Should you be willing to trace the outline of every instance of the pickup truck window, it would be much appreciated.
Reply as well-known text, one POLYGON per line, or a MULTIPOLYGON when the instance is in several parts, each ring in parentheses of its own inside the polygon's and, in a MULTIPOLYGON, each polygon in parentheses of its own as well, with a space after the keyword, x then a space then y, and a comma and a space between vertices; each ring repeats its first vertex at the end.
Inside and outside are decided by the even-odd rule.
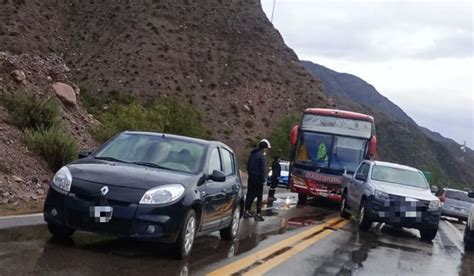
POLYGON ((429 187, 422 173, 414 171, 396 168, 385 166, 375 165, 373 168, 371 178, 374 180, 392 183, 403 185, 416 187, 426 189, 429 187))

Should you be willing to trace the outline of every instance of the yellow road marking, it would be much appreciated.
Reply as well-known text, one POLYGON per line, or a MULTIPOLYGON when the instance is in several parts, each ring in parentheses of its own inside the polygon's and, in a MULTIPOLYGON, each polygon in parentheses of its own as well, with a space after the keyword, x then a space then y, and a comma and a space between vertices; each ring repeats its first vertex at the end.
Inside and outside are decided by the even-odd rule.
MULTIPOLYGON (((291 249, 287 251, 280 255, 279 255, 249 271, 242 275, 247 276, 262 275, 286 261, 290 258, 298 254, 319 240, 333 233, 334 231, 329 229, 325 229, 325 230, 311 238, 303 241, 297 244, 291 249)), ((349 222, 348 220, 339 223, 333 226, 334 229, 338 229, 341 228, 349 222)))
MULTIPOLYGON (((214 276, 231 275, 240 271, 254 264, 258 264, 262 260, 279 251, 289 247, 294 247, 296 243, 297 243, 305 239, 306 237, 314 235, 322 231, 327 227, 332 227, 341 223, 342 219, 338 217, 329 220, 321 225, 317 225, 313 227, 279 242, 273 245, 263 249, 257 252, 246 257, 236 261, 214 271, 210 272, 207 276, 214 276)), ((311 240, 314 238, 313 236, 311 240)))

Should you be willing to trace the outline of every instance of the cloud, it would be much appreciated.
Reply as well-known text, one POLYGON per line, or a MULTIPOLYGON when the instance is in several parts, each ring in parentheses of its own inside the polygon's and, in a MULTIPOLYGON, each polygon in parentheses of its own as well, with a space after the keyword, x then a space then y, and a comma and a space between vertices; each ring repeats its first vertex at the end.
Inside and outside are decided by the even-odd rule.
MULTIPOLYGON (((321 55, 334 58, 373 60, 390 59, 405 57, 425 59, 455 57, 471 57, 473 52, 472 2, 436 2, 380 1, 376 2, 366 1, 291 1, 277 0, 274 18, 274 23, 280 30, 287 41, 291 41, 292 47, 296 48, 301 55, 321 55)), ((271 13, 272 0, 263 0, 263 5, 267 13, 271 13)))
MULTIPOLYGON (((294 49, 300 58, 313 61, 338 71, 357 75, 375 86, 377 90, 405 110, 415 121, 459 142, 467 141, 469 147, 474 148, 474 94, 473 90, 474 54, 473 1, 422 1, 368 0, 364 1, 332 0, 276 0, 274 24, 290 47, 294 49)), ((262 0, 263 9, 270 16, 273 0, 262 0)))

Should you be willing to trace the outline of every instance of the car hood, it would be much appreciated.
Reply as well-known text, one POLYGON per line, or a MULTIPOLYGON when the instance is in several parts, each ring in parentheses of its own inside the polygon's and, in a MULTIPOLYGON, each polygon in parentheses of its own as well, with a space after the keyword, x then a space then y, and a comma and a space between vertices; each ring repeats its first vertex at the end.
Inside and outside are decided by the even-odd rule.
POLYGON ((106 184, 114 186, 126 187, 130 187, 142 189, 149 189, 158 186, 168 184, 188 184, 198 180, 199 176, 182 173, 130 164, 93 160, 88 161, 90 162, 80 162, 71 164, 67 166, 70 170, 74 180, 74 178, 97 183, 106 184))
POLYGON ((395 195, 412 198, 416 199, 429 201, 438 199, 432 195, 430 189, 424 189, 402 185, 398 184, 372 180, 371 183, 375 189, 389 194, 395 195))

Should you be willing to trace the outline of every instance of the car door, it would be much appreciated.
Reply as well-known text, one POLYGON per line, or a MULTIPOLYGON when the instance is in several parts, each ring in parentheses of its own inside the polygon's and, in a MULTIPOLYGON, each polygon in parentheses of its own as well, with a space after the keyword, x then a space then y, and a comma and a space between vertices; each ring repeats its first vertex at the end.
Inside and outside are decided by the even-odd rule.
POLYGON ((223 191, 226 196, 226 201, 221 210, 222 218, 222 223, 226 225, 230 223, 232 219, 232 214, 237 200, 241 185, 240 184, 240 179, 237 175, 235 157, 233 153, 225 148, 220 148, 221 152, 223 169, 226 179, 225 186, 223 191))
POLYGON ((359 174, 363 174, 364 170, 369 166, 366 162, 363 162, 356 171, 351 179, 349 180, 348 185, 348 199, 347 197, 349 207, 356 212, 358 211, 359 205, 360 202, 357 200, 359 192, 358 191, 361 185, 361 181, 355 178, 359 174))
MULTIPOLYGON (((226 182, 217 182, 209 179, 201 187, 201 193, 204 203, 204 208, 202 218, 203 222, 202 223, 201 230, 207 230, 217 228, 221 225, 221 210, 224 206, 226 202, 226 196, 223 191, 226 185, 226 182)), ((214 147, 211 151, 205 172, 207 175, 211 175, 214 170, 223 172, 222 166, 221 155, 218 147, 214 147)))

